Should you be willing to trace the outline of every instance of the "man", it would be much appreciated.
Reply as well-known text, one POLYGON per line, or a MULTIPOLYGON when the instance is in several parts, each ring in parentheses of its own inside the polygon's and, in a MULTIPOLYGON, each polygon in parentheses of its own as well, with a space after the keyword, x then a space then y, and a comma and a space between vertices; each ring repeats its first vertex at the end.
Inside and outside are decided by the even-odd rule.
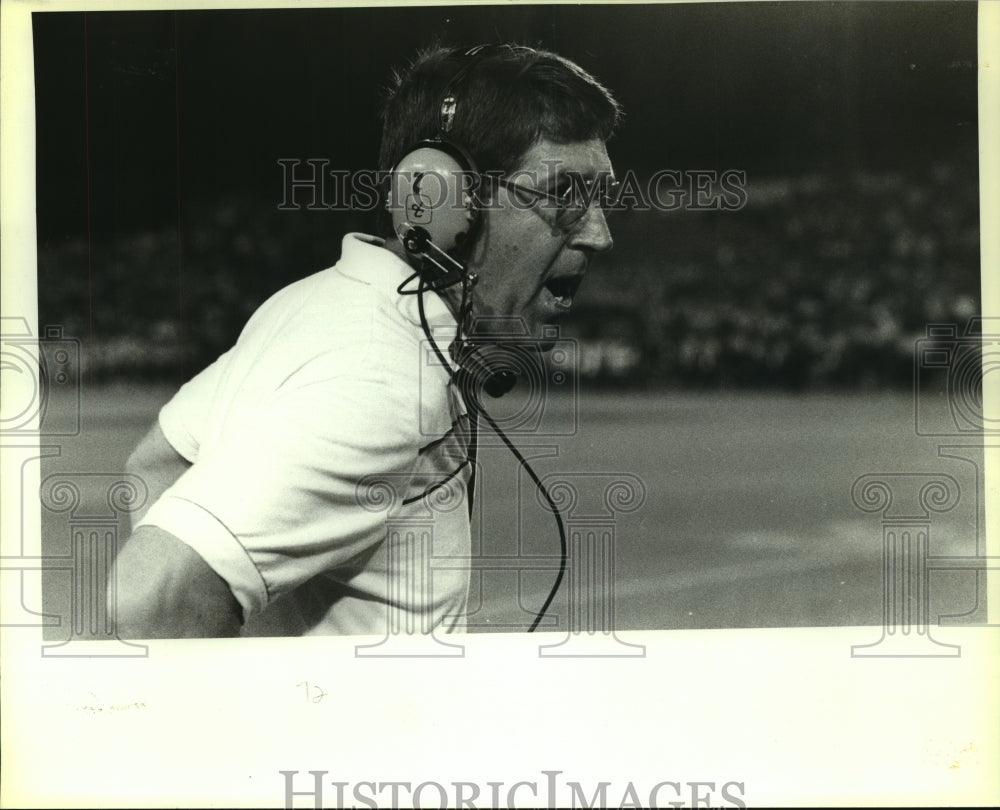
POLYGON ((255 312, 234 347, 179 390, 129 460, 129 469, 146 480, 155 503, 140 519, 116 561, 110 596, 120 635, 133 638, 206 636, 383 633, 390 622, 405 629, 459 631, 464 628, 469 572, 436 569, 432 578, 414 578, 406 567, 431 551, 418 531, 390 532, 386 526, 433 514, 433 554, 461 559, 470 555, 470 511, 457 507, 429 509, 429 498, 467 501, 471 467, 468 392, 464 396, 445 340, 440 364, 426 362, 427 336, 459 333, 459 324, 519 323, 527 337, 540 338, 567 313, 591 256, 613 245, 601 206, 583 192, 586 184, 612 176, 605 143, 618 121, 618 106, 607 90, 577 66, 553 54, 522 47, 490 46, 469 51, 432 50, 398 76, 386 106, 380 164, 391 170, 421 141, 443 136, 468 152, 485 178, 473 192, 481 207, 476 227, 459 252, 464 271, 465 308, 456 286, 415 295, 401 294, 423 263, 389 228, 386 240, 348 234, 338 265, 286 287, 255 312))

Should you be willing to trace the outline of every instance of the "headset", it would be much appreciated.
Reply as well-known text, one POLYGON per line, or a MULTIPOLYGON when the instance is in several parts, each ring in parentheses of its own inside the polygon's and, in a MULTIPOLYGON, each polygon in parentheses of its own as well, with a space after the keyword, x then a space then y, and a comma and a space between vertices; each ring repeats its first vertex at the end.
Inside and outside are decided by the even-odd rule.
POLYGON ((552 510, 560 537, 560 565, 554 584, 528 632, 534 632, 549 608, 561 584, 567 566, 568 554, 565 529, 560 511, 533 469, 484 408, 480 390, 496 398, 510 391, 517 382, 517 373, 506 364, 501 368, 491 357, 498 347, 478 340, 470 334, 473 321, 472 289, 477 282, 476 274, 468 272, 463 262, 478 233, 481 222, 481 208, 476 194, 481 179, 473 155, 449 137, 459 108, 460 89, 481 60, 505 47, 487 44, 451 52, 461 58, 461 65, 447 83, 438 108, 438 136, 414 143, 392 169, 386 204, 394 231, 416 271, 399 285, 397 293, 416 296, 422 329, 443 368, 453 369, 432 335, 426 318, 423 295, 428 289, 436 293, 461 284, 456 333, 448 350, 457 369, 450 373, 469 409, 471 439, 466 463, 470 465, 469 512, 471 520, 478 439, 478 418, 484 419, 521 464, 552 510))
POLYGON ((471 317, 471 290, 478 280, 475 274, 467 273, 462 261, 475 239, 481 222, 481 211, 477 193, 481 176, 470 152, 449 137, 458 109, 458 94, 464 82, 482 60, 505 46, 485 44, 452 52, 451 56, 461 58, 461 65, 448 82, 442 95, 438 113, 438 134, 433 138, 420 141, 410 147, 392 169, 386 207, 390 213, 393 230, 418 272, 398 289, 401 294, 422 294, 425 289, 440 291, 461 283, 462 289, 458 331, 452 345, 453 358, 462 370, 466 389, 485 390, 491 397, 498 397, 510 391, 518 380, 515 370, 489 363, 490 347, 476 341, 470 333, 468 321, 471 317), (407 289, 417 276, 420 281, 417 290, 407 289))
POLYGON ((457 92, 479 61, 497 50, 498 46, 482 45, 452 53, 464 60, 443 91, 438 114, 438 134, 433 138, 420 141, 410 147, 392 169, 387 207, 391 214, 393 230, 429 287, 438 290, 459 282, 466 273, 460 259, 475 237, 481 218, 479 205, 475 195, 479 175, 474 159, 464 147, 449 138, 458 108, 457 92))

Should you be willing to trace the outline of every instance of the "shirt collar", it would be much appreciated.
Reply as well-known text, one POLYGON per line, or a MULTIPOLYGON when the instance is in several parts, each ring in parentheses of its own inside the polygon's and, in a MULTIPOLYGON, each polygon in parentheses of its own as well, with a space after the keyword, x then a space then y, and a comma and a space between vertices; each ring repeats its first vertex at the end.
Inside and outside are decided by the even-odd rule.
MULTIPOLYGON (((419 327, 420 319, 417 295, 402 295, 397 292, 399 285, 414 274, 414 268, 388 249, 384 239, 360 233, 349 233, 343 238, 341 258, 335 268, 347 276, 380 289, 393 299, 398 310, 410 322, 419 327)), ((457 323, 450 310, 438 294, 428 289, 423 297, 425 314, 428 324, 434 335, 450 333, 446 343, 453 337, 457 323)), ((416 281, 406 285, 411 289, 416 289, 416 281)))
MULTIPOLYGON (((343 238, 341 258, 335 268, 344 275, 381 290, 392 300, 396 308, 408 322, 422 330, 417 294, 402 295, 397 292, 400 285, 414 274, 414 268, 395 254, 386 248, 384 239, 361 233, 349 233, 343 238)), ((423 296, 425 317, 432 336, 451 365, 453 371, 457 371, 459 367, 450 356, 449 348, 457 330, 457 320, 439 295, 428 289, 423 296)), ((406 287, 416 290, 416 284, 414 280, 406 287)))

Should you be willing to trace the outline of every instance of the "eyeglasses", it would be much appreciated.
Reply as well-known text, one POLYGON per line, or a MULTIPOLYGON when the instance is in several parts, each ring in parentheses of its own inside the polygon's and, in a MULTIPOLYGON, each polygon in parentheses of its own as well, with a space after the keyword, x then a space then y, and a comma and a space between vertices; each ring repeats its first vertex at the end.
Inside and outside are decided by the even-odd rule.
POLYGON ((619 194, 619 182, 613 178, 603 177, 596 180, 584 181, 577 177, 572 178, 568 189, 560 194, 553 193, 517 183, 506 178, 492 177, 499 185, 516 194, 524 193, 551 204, 539 206, 554 211, 555 226, 561 230, 568 232, 581 222, 590 208, 596 204, 606 213, 614 209, 619 194))

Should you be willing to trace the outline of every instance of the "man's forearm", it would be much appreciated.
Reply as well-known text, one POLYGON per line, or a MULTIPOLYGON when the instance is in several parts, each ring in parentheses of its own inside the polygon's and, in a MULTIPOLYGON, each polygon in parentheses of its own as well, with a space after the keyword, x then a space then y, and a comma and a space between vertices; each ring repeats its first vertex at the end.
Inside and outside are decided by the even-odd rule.
POLYGON ((109 611, 116 619, 117 634, 123 638, 164 638, 227 637, 239 635, 242 622, 242 610, 225 581, 192 549, 168 532, 153 526, 143 526, 136 531, 119 554, 112 571, 108 593, 109 611))

